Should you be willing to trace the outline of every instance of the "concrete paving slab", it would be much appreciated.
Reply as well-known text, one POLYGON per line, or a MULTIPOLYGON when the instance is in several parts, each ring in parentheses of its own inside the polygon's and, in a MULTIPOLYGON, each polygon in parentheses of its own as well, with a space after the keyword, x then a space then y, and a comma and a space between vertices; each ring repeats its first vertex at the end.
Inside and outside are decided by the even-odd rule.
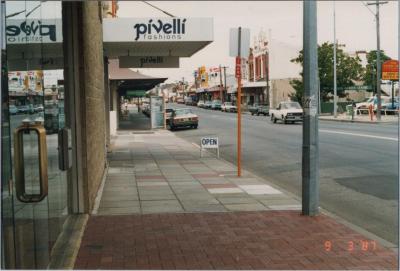
POLYGON ((234 197, 220 197, 219 196, 218 201, 225 205, 228 204, 245 204, 243 203, 250 204, 254 204, 259 202, 256 199, 252 198, 234 197))
POLYGON ((245 203, 243 204, 224 204, 224 207, 229 210, 232 211, 258 211, 267 210, 267 207, 259 203, 245 203))
POLYGON ((168 186, 170 185, 166 182, 139 182, 137 186, 140 187, 146 187, 150 186, 157 187, 168 186))
POLYGON ((247 193, 251 195, 263 195, 278 194, 282 194, 282 192, 268 185, 264 185, 239 185, 239 187, 245 191, 247 193))
POLYGON ((130 214, 140 214, 141 212, 141 211, 140 207, 136 207, 138 206, 134 207, 129 207, 111 208, 102 208, 98 210, 97 215, 113 215, 130 214))
POLYGON ((206 189, 212 194, 231 194, 240 193, 244 193, 244 191, 239 188, 209 188, 211 189, 206 189))
POLYGON ((297 204, 293 204, 289 205, 269 205, 268 208, 272 210, 300 210, 302 209, 301 205, 297 204))
POLYGON ((135 207, 140 207, 140 201, 138 200, 127 200, 121 201, 123 200, 115 201, 102 200, 100 204, 99 210, 101 210, 103 208, 115 208, 128 207, 126 208, 135 207))
POLYGON ((173 213, 182 212, 185 210, 180 206, 173 206, 165 205, 161 205, 159 206, 154 206, 146 207, 142 207, 142 213, 145 214, 164 213, 173 213))
POLYGON ((142 201, 146 201, 163 200, 171 200, 176 199, 176 196, 172 194, 141 194, 140 196, 140 200, 142 201))

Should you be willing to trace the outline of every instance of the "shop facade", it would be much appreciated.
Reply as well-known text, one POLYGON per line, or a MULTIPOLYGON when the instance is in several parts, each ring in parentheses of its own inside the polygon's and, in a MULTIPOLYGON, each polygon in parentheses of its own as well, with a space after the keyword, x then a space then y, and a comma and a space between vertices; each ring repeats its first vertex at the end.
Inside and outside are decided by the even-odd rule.
POLYGON ((52 265, 53 251, 73 215, 90 214, 95 205, 97 193, 107 169, 107 155, 110 139, 110 113, 117 105, 118 94, 111 91, 108 68, 109 59, 119 58, 126 65, 169 65, 176 66, 176 58, 189 57, 213 41, 212 19, 168 18, 155 18, 177 33, 166 33, 156 37, 143 32, 150 19, 123 18, 105 18, 103 2, 93 1, 79 2, 65 1, 1 1, 0 12, 2 22, 0 31, 2 76, 1 81, 1 141, 2 237, 1 268, 6 269, 45 269, 52 265), (135 25, 141 25, 136 34, 130 31, 135 25), (184 24, 186 30, 172 28, 184 24))

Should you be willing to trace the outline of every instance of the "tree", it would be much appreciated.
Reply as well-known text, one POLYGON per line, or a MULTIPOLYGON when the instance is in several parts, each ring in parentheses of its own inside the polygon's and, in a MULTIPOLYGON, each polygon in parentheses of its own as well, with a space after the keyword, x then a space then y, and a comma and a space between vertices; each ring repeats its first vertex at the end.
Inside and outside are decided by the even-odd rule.
MULTIPOLYGON (((363 77, 364 83, 366 85, 370 85, 375 92, 376 90, 376 69, 377 51, 373 50, 368 52, 366 56, 367 60, 367 63, 363 77)), ((385 54, 383 50, 381 50, 380 52, 381 66, 384 61, 388 60, 392 59, 386 55, 385 54)))
MULTIPOLYGON (((361 64, 361 59, 357 56, 353 57, 346 53, 341 49, 346 45, 337 45, 337 86, 338 88, 337 93, 339 97, 343 97, 345 88, 354 85, 354 81, 362 79, 363 74, 363 68, 361 64)), ((333 48, 333 43, 326 42, 318 46, 318 61, 320 85, 321 95, 321 99, 324 101, 328 100, 328 94, 333 93, 333 59, 334 55, 333 48)), ((303 96, 303 80, 295 79, 290 82, 296 92, 290 97, 300 103, 303 96)), ((296 59, 291 59, 291 62, 303 65, 304 55, 302 49, 296 59)), ((301 72, 301 78, 303 78, 303 73, 301 72)))

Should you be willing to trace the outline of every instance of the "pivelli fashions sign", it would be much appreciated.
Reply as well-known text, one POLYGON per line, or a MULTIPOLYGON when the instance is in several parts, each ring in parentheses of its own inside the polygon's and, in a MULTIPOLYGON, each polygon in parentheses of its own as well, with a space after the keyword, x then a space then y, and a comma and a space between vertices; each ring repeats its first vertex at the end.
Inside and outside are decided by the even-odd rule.
POLYGON ((158 42, 181 41, 195 41, 212 40, 213 34, 213 22, 212 18, 116 18, 108 18, 103 20, 103 42, 130 42, 158 42), (118 28, 118 32, 114 30, 118 28))
POLYGON ((33 19, 31 20, 7 20, 6 29, 7 43, 10 44, 38 43, 53 43, 62 41, 62 23, 61 19, 47 20, 46 19, 42 20, 33 19))

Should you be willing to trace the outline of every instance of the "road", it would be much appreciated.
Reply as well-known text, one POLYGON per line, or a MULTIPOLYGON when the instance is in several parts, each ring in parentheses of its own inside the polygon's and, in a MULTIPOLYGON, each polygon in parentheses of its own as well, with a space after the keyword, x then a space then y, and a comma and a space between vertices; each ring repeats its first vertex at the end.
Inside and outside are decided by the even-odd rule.
MULTIPOLYGON (((325 209, 397 245, 398 235, 398 182, 397 163, 398 159, 397 142, 397 124, 381 124, 377 125, 320 121, 319 129, 320 141, 320 205, 325 209)), ((242 163, 244 168, 301 197, 301 170, 302 124, 272 124, 268 117, 243 114, 242 121, 242 163)), ((191 107, 195 113, 199 115, 199 126, 197 130, 187 129, 175 131, 176 135, 194 143, 199 143, 201 136, 218 136, 220 143, 220 153, 223 158, 236 164, 236 114, 191 107)), ((169 107, 182 107, 184 105, 170 104, 169 107)))

